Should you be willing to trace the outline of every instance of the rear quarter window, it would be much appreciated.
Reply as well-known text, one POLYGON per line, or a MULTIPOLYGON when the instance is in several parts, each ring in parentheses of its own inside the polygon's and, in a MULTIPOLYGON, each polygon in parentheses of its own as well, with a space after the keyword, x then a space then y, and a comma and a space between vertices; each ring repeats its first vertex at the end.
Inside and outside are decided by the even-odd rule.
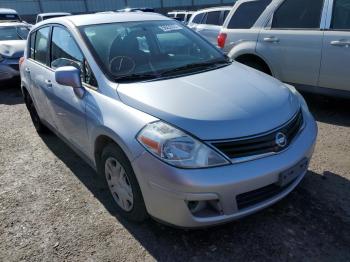
POLYGON ((211 11, 213 12, 208 12, 206 17, 206 21, 205 24, 212 25, 220 25, 220 19, 221 11, 211 11))
POLYGON ((40 28, 36 33, 35 42, 34 59, 39 62, 45 65, 47 64, 48 52, 49 48, 48 45, 49 41, 48 40, 50 29, 50 27, 40 28))
POLYGON ((271 0, 260 0, 262 1, 250 2, 242 3, 236 10, 234 14, 232 16, 229 22, 228 27, 230 29, 250 29, 261 15, 266 8, 271 2, 271 0))

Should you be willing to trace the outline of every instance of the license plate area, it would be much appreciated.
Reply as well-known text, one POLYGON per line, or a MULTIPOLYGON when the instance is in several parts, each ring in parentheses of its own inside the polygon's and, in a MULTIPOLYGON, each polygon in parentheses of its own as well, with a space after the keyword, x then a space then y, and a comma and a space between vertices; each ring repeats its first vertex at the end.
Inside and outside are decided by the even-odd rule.
POLYGON ((307 170, 308 166, 308 159, 304 159, 291 168, 279 174, 279 181, 276 183, 280 186, 283 187, 289 184, 299 176, 305 172, 307 170))

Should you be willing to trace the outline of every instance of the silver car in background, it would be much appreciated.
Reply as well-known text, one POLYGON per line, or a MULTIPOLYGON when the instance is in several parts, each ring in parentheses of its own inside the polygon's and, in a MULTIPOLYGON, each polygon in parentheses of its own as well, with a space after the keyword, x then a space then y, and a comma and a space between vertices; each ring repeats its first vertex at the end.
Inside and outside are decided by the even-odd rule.
POLYGON ((228 16, 218 37, 218 44, 229 57, 273 76, 284 82, 292 84, 304 91, 350 98, 350 76, 349 72, 350 64, 350 1, 346 0, 239 0, 228 16))
POLYGON ((0 81, 5 80, 9 80, 19 76, 19 59, 23 56, 24 50, 26 43, 26 39, 30 29, 29 25, 25 23, 19 22, 2 22, 0 25, 0 81))
POLYGON ((45 132, 47 127, 63 139, 95 169, 110 191, 120 214, 133 221, 142 221, 149 216, 161 221, 181 227, 200 227, 227 222, 253 213, 277 202, 293 190, 305 176, 314 147, 317 134, 317 126, 303 98, 294 88, 258 71, 232 61, 221 52, 181 23, 157 14, 145 13, 116 13, 73 16, 52 19, 45 21, 34 27, 30 34, 21 71, 23 95, 37 132, 45 132))
POLYGON ((227 16, 233 7, 230 6, 225 6, 221 7, 217 7, 204 9, 198 11, 193 14, 188 22, 187 26, 201 35, 214 45, 218 44, 217 43, 217 38, 223 24, 227 16))

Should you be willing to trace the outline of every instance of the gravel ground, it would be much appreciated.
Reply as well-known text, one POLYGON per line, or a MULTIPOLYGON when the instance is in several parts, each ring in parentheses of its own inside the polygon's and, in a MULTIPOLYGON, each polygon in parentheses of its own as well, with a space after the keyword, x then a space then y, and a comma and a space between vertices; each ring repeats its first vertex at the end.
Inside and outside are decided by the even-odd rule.
POLYGON ((226 260, 251 261, 350 261, 350 102, 345 100, 332 100, 319 97, 307 96, 307 101, 319 124, 319 136, 314 156, 307 176, 299 187, 285 199, 272 207, 249 217, 222 226, 199 230, 187 231, 167 227, 151 220, 140 225, 130 223, 120 218, 115 212, 112 201, 107 191, 99 189, 93 183, 93 170, 60 140, 55 135, 38 136, 33 127, 17 87, 6 88, 16 83, 1 84, 0 95, 0 261, 60 261, 64 260, 121 261, 127 260, 136 261, 152 260, 169 261, 222 261, 226 260))

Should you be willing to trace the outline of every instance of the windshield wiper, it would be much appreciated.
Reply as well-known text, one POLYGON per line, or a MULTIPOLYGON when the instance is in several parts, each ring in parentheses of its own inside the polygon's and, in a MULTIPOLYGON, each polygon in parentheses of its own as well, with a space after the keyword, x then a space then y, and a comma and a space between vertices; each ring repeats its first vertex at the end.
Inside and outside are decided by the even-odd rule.
POLYGON ((115 76, 114 80, 119 82, 120 81, 126 82, 131 81, 138 81, 155 79, 159 77, 159 75, 153 74, 129 74, 131 75, 127 75, 116 77, 115 76))
POLYGON ((203 68, 218 67, 216 66, 231 64, 231 60, 229 59, 221 59, 219 60, 215 60, 197 63, 188 64, 180 67, 160 72, 161 76, 172 75, 170 74, 176 73, 180 71, 193 70, 191 69, 203 68))

